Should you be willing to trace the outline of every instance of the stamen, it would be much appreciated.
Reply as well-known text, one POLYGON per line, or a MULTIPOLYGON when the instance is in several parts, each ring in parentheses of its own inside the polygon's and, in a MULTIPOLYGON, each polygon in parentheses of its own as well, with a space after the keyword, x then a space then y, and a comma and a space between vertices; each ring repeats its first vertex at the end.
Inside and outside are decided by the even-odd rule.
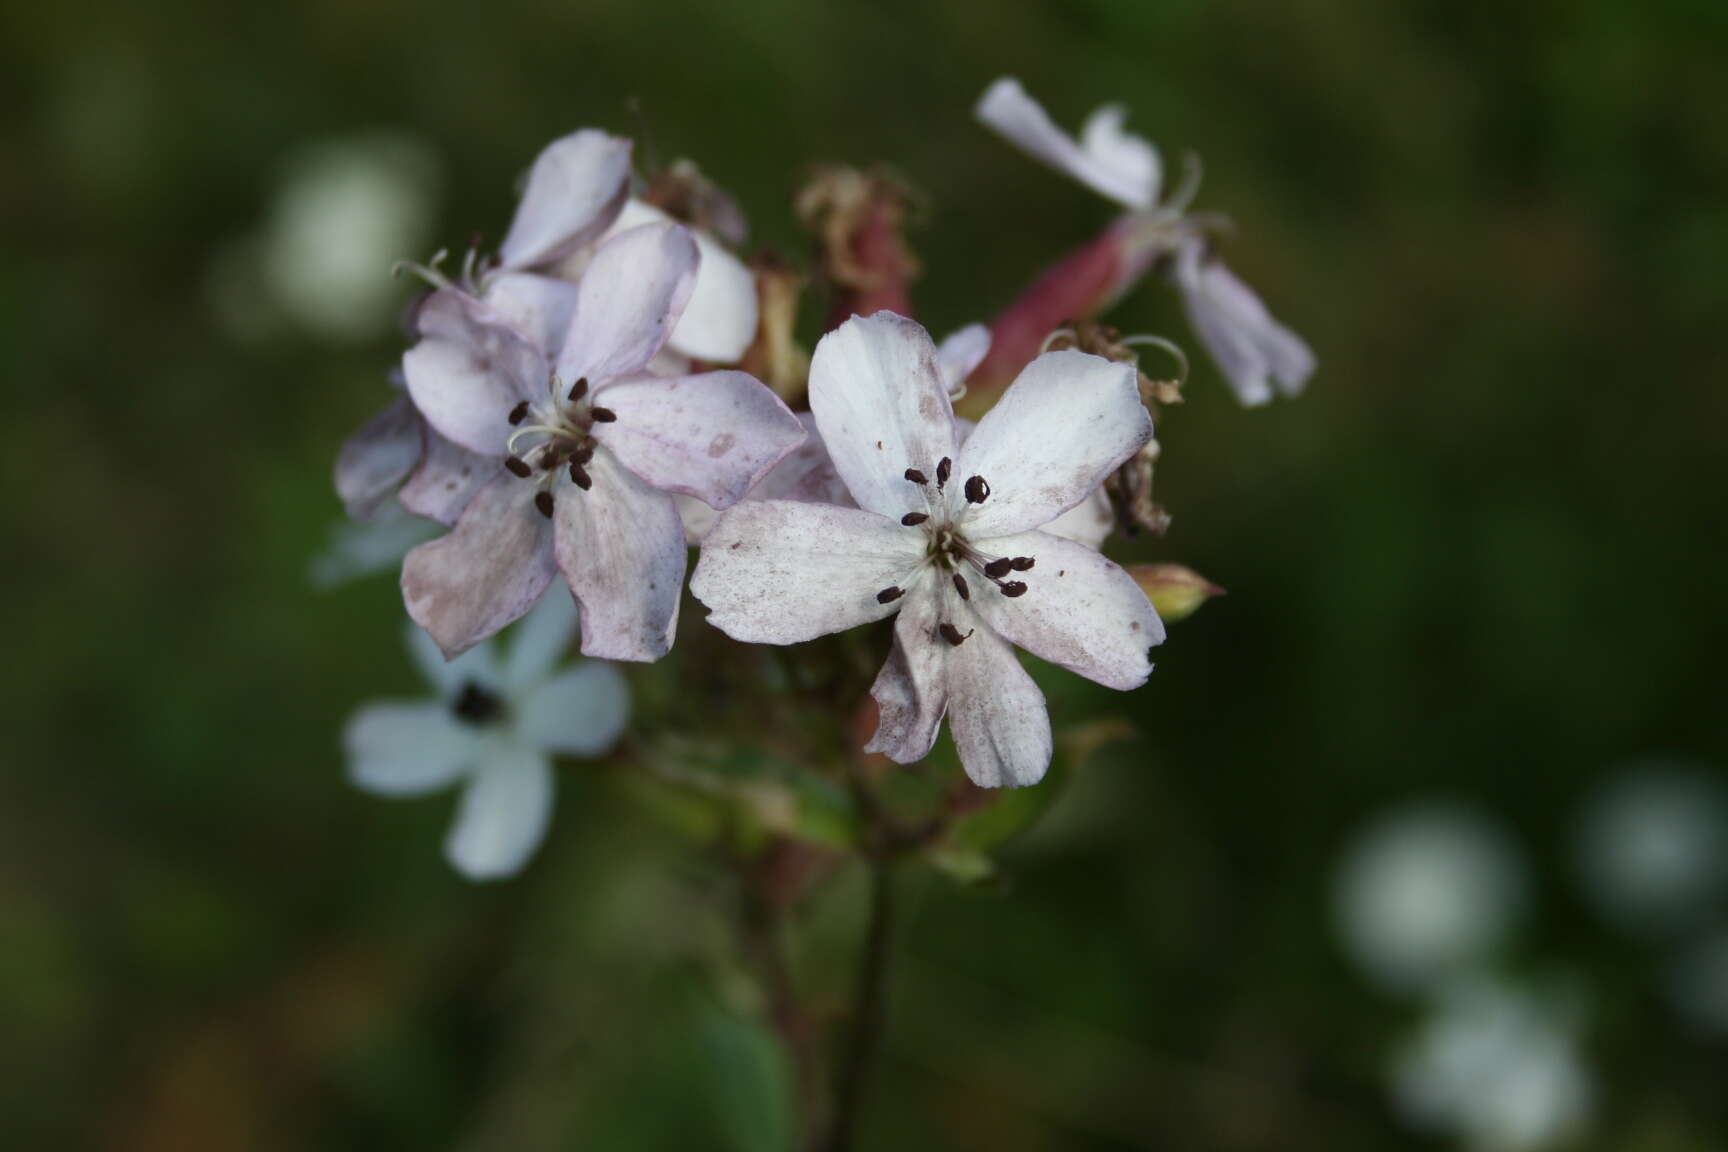
POLYGON ((974 629, 962 634, 953 624, 944 622, 939 625, 938 630, 944 639, 952 646, 957 647, 973 634, 974 629))
POLYGON ((915 526, 923 523, 929 519, 929 515, 925 513, 911 512, 904 515, 901 519, 901 523, 906 526, 915 526))
POLYGON ((983 503, 990 493, 990 488, 987 482, 980 476, 974 475, 965 482, 964 493, 968 503, 977 504, 983 503))
POLYGON ((584 376, 577 379, 568 392, 567 399, 572 402, 581 400, 588 393, 588 379, 584 376))
POLYGON ((1035 564, 1035 558, 1028 556, 1014 557, 1010 562, 1013 571, 1023 572, 1031 570, 1035 564))
POLYGON ((1002 557, 985 564, 983 569, 986 576, 993 580, 1001 579, 1011 569, 1013 561, 1007 557, 1002 557))
POLYGON ((598 423, 608 423, 616 421, 617 417, 615 412, 607 408, 595 406, 589 409, 589 413, 592 420, 598 423))
POLYGON ((1014 598, 1024 595, 1029 588, 1025 583, 1018 581, 1010 581, 999 585, 1000 591, 1007 597, 1014 598))
POLYGON ((570 478, 581 490, 586 491, 590 490, 592 486, 592 479, 578 461, 572 460, 569 465, 569 472, 570 478))
POLYGON ((970 600, 970 595, 969 586, 962 575, 957 572, 952 574, 952 581, 957 592, 963 600, 970 600))
POLYGON ((926 475, 920 470, 913 468, 906 468, 904 475, 905 479, 916 484, 923 485, 928 482, 926 475))
POLYGON ((594 454, 594 446, 588 442, 584 442, 574 451, 572 458, 575 463, 585 465, 591 460, 594 454))
POLYGON ((876 598, 879 604, 885 604, 890 603, 900 598, 904 595, 904 590, 896 586, 891 586, 878 592, 876 598))
POLYGON ((951 474, 951 469, 952 463, 949 458, 945 457, 939 461, 937 468, 937 482, 939 489, 944 487, 951 474))
POLYGON ((506 458, 504 462, 506 469, 519 478, 526 478, 531 475, 531 467, 519 457, 513 455, 506 458))
POLYGON ((546 491, 540 491, 535 495, 534 502, 537 509, 543 516, 549 519, 553 516, 554 500, 551 494, 546 491))
POLYGON ((513 407, 508 416, 508 422, 513 426, 520 424, 527 416, 530 406, 527 401, 520 401, 513 407))

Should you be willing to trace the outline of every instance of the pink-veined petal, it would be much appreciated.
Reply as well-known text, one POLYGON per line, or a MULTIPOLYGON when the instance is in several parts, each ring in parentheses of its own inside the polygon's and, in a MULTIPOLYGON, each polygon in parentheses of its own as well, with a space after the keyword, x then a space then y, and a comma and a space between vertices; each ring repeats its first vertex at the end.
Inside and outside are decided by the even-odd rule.
POLYGON ((655 488, 697 497, 717 508, 730 507, 804 439, 804 426, 773 392, 745 372, 725 370, 681 377, 638 377, 615 383, 604 391, 604 406, 616 414, 616 421, 595 425, 594 434, 626 466, 655 488))
POLYGON ((454 783, 472 762, 475 751, 472 728, 458 721, 445 704, 434 701, 382 701, 363 707, 348 720, 343 737, 350 779, 358 788, 382 796, 414 796, 441 789, 454 783))
POLYGON ((649 224, 620 233, 602 244, 580 278, 575 312, 558 360, 559 377, 567 383, 585 377, 595 384, 640 372, 661 348, 684 310, 695 284, 699 260, 697 246, 686 228, 673 224, 649 224))
POLYGON ((410 552, 403 564, 402 588, 409 615, 430 634, 447 656, 453 657, 527 613, 547 588, 554 571, 551 523, 534 507, 535 484, 503 473, 486 485, 474 498, 451 532, 410 552))
POLYGON ((1026 152, 1129 209, 1144 210, 1154 206, 1157 190, 1157 168, 1145 165, 1143 152, 1128 153, 1121 145, 1121 133, 1112 140, 1106 137, 1107 122, 1088 121, 1091 143, 1102 146, 1095 152, 1084 147, 1052 121, 1042 106, 1029 96, 1016 79, 1003 78, 990 85, 974 110, 978 119, 1026 152))
POLYGON ((853 317, 822 338, 813 356, 809 379, 811 410, 836 469, 860 507, 896 519, 910 511, 925 511, 925 490, 905 478, 907 468, 920 470, 933 484, 940 460, 957 456, 953 411, 930 337, 917 323, 887 311, 868 317, 853 317))
POLYGON ((585 757, 598 757, 610 749, 621 735, 629 717, 629 687, 621 671, 615 665, 585 660, 535 689, 522 704, 518 730, 524 739, 556 753, 585 757))
POLYGON ((457 817, 444 846, 450 864, 470 880, 502 879, 518 873, 543 840, 550 821, 555 790, 550 762, 543 751, 506 738, 488 740, 484 755, 459 803, 457 817))
POLYGON ((387 406, 372 417, 341 446, 334 472, 335 487, 349 517, 355 520, 369 519, 395 493, 420 461, 423 450, 424 424, 408 397, 399 393, 387 406))
POLYGON ((708 532, 691 586, 693 594, 709 609, 709 622, 737 640, 754 643, 790 644, 845 630, 886 617, 900 604, 880 601, 877 594, 908 579, 923 562, 925 534, 870 512, 806 503, 750 500, 724 513, 708 532))
POLYGON ((1134 367, 1072 350, 1045 353, 1028 365, 966 440, 949 485, 949 506, 960 509, 965 532, 971 539, 1019 532, 1045 524, 1081 502, 1152 436, 1152 422, 1139 396, 1134 367), (972 476, 981 476, 990 488, 984 503, 966 505, 965 486, 972 476))
POLYGON ((672 647, 687 556, 683 527, 671 496, 648 485, 614 460, 609 451, 601 447, 590 462, 591 490, 583 492, 568 484, 560 485, 555 511, 557 561, 580 607, 583 654, 591 657, 642 662, 658 660, 672 647))
POLYGON ((404 377, 416 407, 437 432, 471 451, 500 457, 512 429, 508 417, 520 400, 539 401, 546 397, 547 365, 543 354, 506 324, 486 321, 484 306, 459 292, 441 289, 422 305, 418 319, 423 338, 403 356, 404 377))
POLYGON ((506 269, 521 269, 544 264, 600 236, 610 226, 625 202, 629 190, 631 142, 596 130, 584 129, 553 142, 538 155, 530 172, 512 223, 498 254, 506 269))

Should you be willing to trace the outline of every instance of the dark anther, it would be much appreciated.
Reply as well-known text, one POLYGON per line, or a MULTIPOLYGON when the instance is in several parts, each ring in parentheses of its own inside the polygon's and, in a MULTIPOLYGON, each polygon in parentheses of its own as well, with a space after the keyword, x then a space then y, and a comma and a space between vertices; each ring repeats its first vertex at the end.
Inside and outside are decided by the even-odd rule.
POLYGON ((951 645, 957 647, 972 634, 972 630, 963 634, 953 625, 949 623, 941 623, 938 629, 943 638, 951 645))
POLYGON ((993 580, 999 579, 1007 573, 1012 567, 1012 558, 1003 557, 991 561, 985 565, 984 570, 986 576, 993 580))
POLYGON ((990 493, 990 486, 981 476, 975 475, 967 479, 964 489, 965 497, 969 503, 980 504, 984 502, 990 493))
POLYGON ((602 407, 595 406, 588 410, 592 420, 598 423, 608 423, 616 421, 617 416, 612 410, 602 407))
POLYGON ((513 426, 521 423, 528 413, 530 406, 527 401, 520 401, 513 407, 508 416, 508 422, 513 426))
POLYGON ((573 459, 569 465, 569 472, 570 478, 581 490, 586 491, 592 487, 592 479, 583 467, 573 459))
POLYGON ((505 459, 504 465, 512 474, 520 478, 525 478, 531 475, 531 467, 519 457, 510 456, 505 459))
POLYGON ((567 399, 572 402, 581 400, 587 393, 589 385, 586 377, 579 377, 571 387, 567 395, 567 399))
POLYGON ((1024 595, 1029 588, 1025 583, 1018 581, 1008 581, 999 586, 1003 595, 1012 598, 1024 595))
POLYGON ((1031 570, 1034 566, 1036 558, 1028 556, 1014 557, 1011 562, 1011 566, 1014 571, 1023 572, 1031 570))
POLYGON ((496 695, 471 681, 467 681, 451 706, 452 711, 459 720, 474 724, 482 724, 497 718, 503 709, 503 701, 496 695))
POLYGON ((942 458, 937 467, 937 482, 939 488, 945 485, 951 473, 951 460, 947 457, 942 458))
POLYGON ((876 598, 878 603, 885 604, 890 603, 898 599, 904 595, 904 590, 896 586, 891 586, 878 592, 876 598))
POLYGON ((923 523, 929 519, 928 514, 915 512, 904 514, 900 522, 906 526, 915 526, 923 523))
POLYGON ((917 484, 922 485, 927 483, 927 476, 921 471, 914 468, 906 468, 904 475, 905 479, 917 484))
POLYGON ((579 464, 586 465, 592 458, 594 454, 594 446, 590 443, 584 442, 572 453, 572 459, 579 464))
POLYGON ((952 576, 953 583, 956 590, 963 600, 970 600, 970 594, 968 585, 964 578, 960 573, 956 572, 952 576))
POLYGON ((549 492, 541 491, 535 495, 534 502, 537 509, 544 517, 549 519, 553 516, 554 502, 553 497, 549 492))

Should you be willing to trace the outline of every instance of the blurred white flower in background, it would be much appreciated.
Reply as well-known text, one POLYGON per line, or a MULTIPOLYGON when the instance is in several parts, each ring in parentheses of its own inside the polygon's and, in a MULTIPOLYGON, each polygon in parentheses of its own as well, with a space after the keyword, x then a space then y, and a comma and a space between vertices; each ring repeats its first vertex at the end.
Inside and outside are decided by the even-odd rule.
POLYGON ((314 587, 327 590, 361 578, 397 568, 407 553, 415 547, 437 537, 444 530, 437 522, 412 514, 393 500, 382 505, 370 520, 358 521, 340 519, 333 521, 323 549, 314 556, 309 567, 309 578, 314 587))
POLYGON ((1514 849, 1494 827, 1469 811, 1444 803, 1425 803, 1385 814, 1362 832, 1348 851, 1335 883, 1335 911, 1343 942, 1354 959, 1374 981, 1393 991, 1418 991, 1485 962, 1503 942, 1523 904, 1526 878, 1514 849))
POLYGON ((1723 845, 1728 832, 1728 805, 1718 784, 1698 771, 1660 764, 1629 768, 1598 791, 1584 812, 1577 839, 1578 865, 1589 899, 1615 924, 1634 932, 1667 932, 1699 924, 1717 908, 1728 874, 1728 854, 1723 845))
POLYGON ((1470 977, 1442 990, 1421 1029, 1395 1061, 1391 1071, 1394 1096, 1402 1113, 1417 1127, 1454 1136, 1468 1147, 1486 1152, 1515 1152, 1546 1147, 1579 1132, 1590 1116, 1592 1090, 1589 1076, 1580 1059, 1577 1040, 1581 1014, 1573 996, 1544 996, 1495 980, 1470 977))
POLYGON ((1670 966, 1667 983, 1669 998, 1680 1015, 1693 1027, 1703 1032, 1728 1035, 1728 927, 1722 927, 1680 952, 1670 966))

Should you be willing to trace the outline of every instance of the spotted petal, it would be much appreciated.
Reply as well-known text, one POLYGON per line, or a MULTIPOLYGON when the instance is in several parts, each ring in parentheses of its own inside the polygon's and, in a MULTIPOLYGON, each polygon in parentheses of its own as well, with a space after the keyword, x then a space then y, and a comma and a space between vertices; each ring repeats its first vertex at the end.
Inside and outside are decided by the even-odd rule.
POLYGON ((445 843, 446 857, 462 875, 474 880, 502 879, 518 873, 544 838, 552 811, 554 784, 550 763, 542 751, 515 741, 496 739, 488 742, 487 756, 460 800, 456 821, 445 843))
POLYGON ((499 457, 512 430, 508 417, 520 400, 539 401, 546 397, 547 363, 540 351, 505 324, 485 321, 483 307, 461 292, 441 289, 424 302, 418 317, 423 339, 404 355, 403 368, 408 388, 417 408, 438 433, 471 451, 499 457))
POLYGON ((879 602, 877 594, 908 579, 923 560, 924 534, 867 511, 796 502, 750 500, 724 513, 705 537, 700 561, 691 583, 692 592, 710 611, 709 621, 735 639, 751 643, 790 644, 882 619, 896 610, 900 604, 879 602))
POLYGON ((1135 453, 1152 435, 1151 419, 1140 399, 1134 367, 1076 351, 1047 352, 1028 365, 964 443, 949 490, 951 505, 963 502, 964 482, 977 474, 989 484, 988 498, 965 511, 964 528, 970 539, 1007 534, 1044 525, 1087 498, 1113 470, 1135 453))
POLYGON ((656 488, 696 497, 717 508, 730 507, 804 439, 803 424, 772 391, 743 371, 718 371, 693 376, 638 377, 614 384, 605 390, 603 404, 618 416, 614 422, 595 425, 595 435, 627 467, 656 488))
POLYGON ((521 269, 544 264, 599 237, 615 219, 629 192, 631 142, 589 128, 554 141, 541 152, 532 168, 514 219, 498 254, 506 269, 521 269))
POLYGON ((979 120, 1031 155, 1129 209, 1144 210, 1153 206, 1157 196, 1158 172, 1156 163, 1147 164, 1150 145, 1120 131, 1120 120, 1108 106, 1088 121, 1086 148, 1060 128, 1015 79, 1003 78, 991 85, 974 110, 979 120))
POLYGON ((698 249, 688 230, 673 224, 649 224, 620 233, 602 244, 579 280, 576 309, 558 360, 558 373, 565 383, 585 377, 595 384, 640 372, 661 349, 684 309, 694 288, 699 260, 698 249))
POLYGON ((923 493, 904 476, 908 468, 918 469, 933 481, 939 461, 957 455, 953 413, 933 343, 923 327, 889 311, 865 318, 853 317, 822 338, 813 356, 809 378, 810 407, 836 469, 860 507, 896 519, 911 510, 923 510, 923 493))

